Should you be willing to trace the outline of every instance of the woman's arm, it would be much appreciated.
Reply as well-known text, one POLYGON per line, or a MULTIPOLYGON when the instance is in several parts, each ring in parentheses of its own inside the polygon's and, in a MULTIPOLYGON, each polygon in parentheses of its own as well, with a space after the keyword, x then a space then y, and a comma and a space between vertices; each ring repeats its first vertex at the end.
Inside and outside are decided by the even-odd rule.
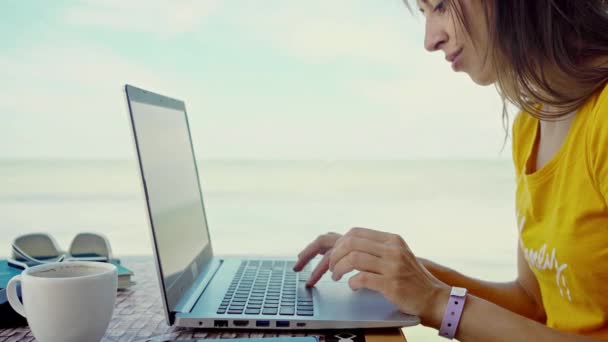
MULTIPOLYGON (((338 280, 344 275, 354 270, 360 271, 349 279, 349 286, 354 290, 365 288, 378 292, 394 304, 403 312, 420 316, 422 323, 436 329, 440 327, 450 294, 450 286, 436 278, 418 261, 402 238, 397 235, 363 228, 354 228, 337 240, 329 256, 329 266, 333 280, 338 280)), ((557 342, 600 341, 591 338, 558 331, 498 306, 478 297, 468 294, 456 336, 460 341, 548 341, 557 342)))
MULTIPOLYGON (((461 341, 485 341, 489 342, 516 341, 541 341, 564 342, 590 342, 599 340, 588 337, 562 332, 548 327, 540 323, 525 318, 478 297, 468 294, 457 332, 456 338, 461 341)), ((434 328, 439 329, 449 295, 449 290, 438 295, 438 305, 433 305, 433 312, 429 315, 422 315, 423 324, 434 328)))
POLYGON ((518 245, 518 278, 514 281, 501 283, 484 281, 469 277, 449 268, 438 264, 426 259, 418 258, 424 267, 439 280, 451 286, 467 288, 470 294, 486 300, 513 312, 544 324, 546 317, 537 281, 524 258, 521 248, 518 245))

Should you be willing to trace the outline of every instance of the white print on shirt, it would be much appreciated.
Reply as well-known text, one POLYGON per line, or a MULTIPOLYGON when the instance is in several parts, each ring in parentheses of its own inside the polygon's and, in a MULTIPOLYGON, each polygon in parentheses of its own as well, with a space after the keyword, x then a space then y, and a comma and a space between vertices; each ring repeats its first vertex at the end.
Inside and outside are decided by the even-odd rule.
POLYGON ((549 252, 547 252, 548 248, 546 243, 544 244, 537 250, 530 248, 526 248, 521 238, 521 234, 526 220, 525 215, 519 219, 520 216, 518 211, 517 216, 519 220, 519 241, 525 257, 530 266, 540 271, 550 270, 551 271, 556 270, 556 275, 555 280, 561 296, 566 296, 568 301, 572 301, 570 290, 567 285, 565 277, 563 273, 568 266, 566 263, 562 264, 559 263, 556 257, 556 249, 554 248, 549 252))

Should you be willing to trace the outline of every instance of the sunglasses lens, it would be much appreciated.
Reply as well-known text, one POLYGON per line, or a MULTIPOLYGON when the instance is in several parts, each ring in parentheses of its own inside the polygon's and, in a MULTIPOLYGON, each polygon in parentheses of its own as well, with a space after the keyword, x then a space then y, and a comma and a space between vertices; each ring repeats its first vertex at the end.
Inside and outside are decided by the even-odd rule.
MULTIPOLYGON (((32 234, 30 235, 26 235, 18 238, 14 241, 14 245, 24 253, 39 260, 47 260, 54 259, 61 255, 54 242, 48 235, 40 234, 32 234)), ((17 254, 15 256, 18 260, 24 257, 17 254)))
POLYGON ((91 233, 80 233, 73 240, 68 253, 74 258, 101 261, 108 261, 111 257, 111 249, 108 240, 103 236, 91 233))

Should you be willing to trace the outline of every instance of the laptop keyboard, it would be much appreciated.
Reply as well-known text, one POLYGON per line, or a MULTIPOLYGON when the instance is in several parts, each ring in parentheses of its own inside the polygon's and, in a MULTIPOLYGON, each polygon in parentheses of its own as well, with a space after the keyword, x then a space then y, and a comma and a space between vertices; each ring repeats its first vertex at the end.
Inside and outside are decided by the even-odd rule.
POLYGON ((298 316, 314 316, 314 310, 312 290, 305 287, 305 282, 310 276, 309 266, 297 273, 292 270, 295 262, 291 261, 269 260, 243 260, 218 309, 216 314, 275 315, 298 316))

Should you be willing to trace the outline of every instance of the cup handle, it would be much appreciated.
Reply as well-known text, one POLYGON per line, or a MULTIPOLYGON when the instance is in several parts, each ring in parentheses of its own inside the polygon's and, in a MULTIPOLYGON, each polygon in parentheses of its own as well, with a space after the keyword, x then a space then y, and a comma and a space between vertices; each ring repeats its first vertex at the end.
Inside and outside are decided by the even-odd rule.
POLYGON ((22 316, 26 317, 25 311, 23 305, 18 296, 17 291, 17 283, 21 281, 21 275, 17 275, 10 279, 8 283, 6 290, 7 297, 10 304, 13 309, 22 316))

